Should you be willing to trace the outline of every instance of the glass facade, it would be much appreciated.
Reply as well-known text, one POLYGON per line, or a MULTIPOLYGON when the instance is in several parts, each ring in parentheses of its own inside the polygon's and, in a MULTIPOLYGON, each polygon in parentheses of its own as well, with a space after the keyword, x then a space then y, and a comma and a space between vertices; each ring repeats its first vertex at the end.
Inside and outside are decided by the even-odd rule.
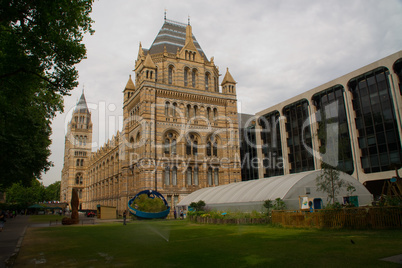
POLYGON ((353 108, 355 112, 355 122, 358 133, 358 141, 362 156, 361 161, 362 168, 365 173, 372 173, 391 170, 391 164, 401 164, 402 152, 401 154, 400 134, 397 125, 392 95, 388 77, 389 73, 387 68, 382 67, 350 80, 348 85, 353 97, 353 108))
POLYGON ((402 95, 402 59, 398 59, 395 63, 393 67, 394 70, 397 75, 399 80, 398 82, 400 95, 402 95))
POLYGON ((337 122, 338 124, 339 137, 338 142, 339 146, 338 153, 339 159, 337 168, 349 174, 352 174, 354 170, 353 165, 352 150, 351 150, 349 130, 344 100, 343 96, 344 90, 343 86, 338 85, 318 93, 313 96, 313 102, 317 109, 317 115, 319 115, 321 119, 319 123, 318 137, 321 143, 320 152, 324 153, 325 151, 326 123, 332 123, 337 122), (330 104, 335 102, 339 103, 338 104, 337 116, 333 118, 326 118, 325 111, 325 107, 330 104))
POLYGON ((240 155, 242 160, 241 165, 242 163, 241 173, 242 181, 258 179, 258 165, 255 160, 258 160, 256 144, 256 139, 255 124, 247 127, 240 129, 240 155))
POLYGON ((280 133, 280 128, 279 121, 280 115, 278 111, 274 111, 259 118, 259 123, 262 129, 261 134, 262 149, 263 157, 263 161, 264 177, 268 177, 282 175, 284 174, 282 152, 280 133))
POLYGON ((312 137, 310 128, 309 123, 303 130, 302 128, 305 121, 309 119, 308 101, 304 99, 287 106, 283 109, 283 113, 286 118, 286 130, 288 134, 287 144, 289 151, 288 158, 290 166, 290 173, 296 173, 315 169, 313 155, 307 151, 306 146, 312 148, 312 137))

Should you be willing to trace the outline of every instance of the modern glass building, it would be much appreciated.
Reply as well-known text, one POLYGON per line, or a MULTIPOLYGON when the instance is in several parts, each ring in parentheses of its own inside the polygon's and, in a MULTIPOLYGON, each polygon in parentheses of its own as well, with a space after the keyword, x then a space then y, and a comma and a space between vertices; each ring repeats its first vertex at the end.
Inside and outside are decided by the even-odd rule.
POLYGON ((337 167, 361 182, 366 184, 375 181, 395 177, 395 166, 402 173, 401 169, 402 161, 401 135, 402 123, 402 51, 398 52, 301 94, 281 103, 261 111, 256 114, 257 121, 255 133, 257 154, 259 158, 265 160, 258 166, 258 177, 262 178, 320 169, 324 155, 330 153, 336 156, 337 167), (274 161, 282 160, 282 165, 269 165, 274 161))

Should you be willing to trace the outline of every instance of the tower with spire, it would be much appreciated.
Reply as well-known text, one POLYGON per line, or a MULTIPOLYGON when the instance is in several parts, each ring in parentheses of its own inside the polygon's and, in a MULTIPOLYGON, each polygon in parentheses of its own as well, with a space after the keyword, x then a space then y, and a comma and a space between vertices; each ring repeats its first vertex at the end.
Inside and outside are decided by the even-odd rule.
POLYGON ((65 138, 64 165, 62 171, 61 190, 60 197, 62 202, 70 203, 71 199, 71 193, 74 188, 78 190, 79 198, 82 200, 87 182, 87 168, 88 168, 91 155, 92 133, 92 129, 91 114, 88 108, 84 92, 84 90, 72 114, 72 120, 68 123, 67 132, 65 138))

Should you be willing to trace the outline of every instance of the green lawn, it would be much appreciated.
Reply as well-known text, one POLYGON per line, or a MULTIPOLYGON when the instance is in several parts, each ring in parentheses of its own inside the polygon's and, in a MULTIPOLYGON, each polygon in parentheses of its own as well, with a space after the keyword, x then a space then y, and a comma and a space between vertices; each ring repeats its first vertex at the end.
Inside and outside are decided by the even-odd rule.
POLYGON ((136 221, 124 226, 118 223, 81 226, 62 226, 46 228, 32 228, 28 229, 19 255, 15 267, 23 267, 34 266, 36 261, 38 267, 55 267, 59 266, 74 267, 399 267, 398 265, 378 260, 382 258, 402 254, 402 230, 364 231, 297 229, 280 228, 263 225, 207 225, 193 224, 186 221, 136 221), (355 243, 351 244, 351 238, 355 243))

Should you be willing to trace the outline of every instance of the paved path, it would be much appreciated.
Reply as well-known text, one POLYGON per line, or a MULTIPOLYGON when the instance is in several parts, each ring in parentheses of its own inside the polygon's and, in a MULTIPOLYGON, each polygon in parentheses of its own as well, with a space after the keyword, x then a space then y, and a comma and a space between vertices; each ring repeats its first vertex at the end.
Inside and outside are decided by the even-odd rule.
POLYGON ((20 216, 20 215, 13 219, 7 219, 2 232, 0 232, 0 268, 7 267, 5 263, 16 251, 18 251, 22 241, 26 229, 29 224, 28 220, 30 216, 20 216))

